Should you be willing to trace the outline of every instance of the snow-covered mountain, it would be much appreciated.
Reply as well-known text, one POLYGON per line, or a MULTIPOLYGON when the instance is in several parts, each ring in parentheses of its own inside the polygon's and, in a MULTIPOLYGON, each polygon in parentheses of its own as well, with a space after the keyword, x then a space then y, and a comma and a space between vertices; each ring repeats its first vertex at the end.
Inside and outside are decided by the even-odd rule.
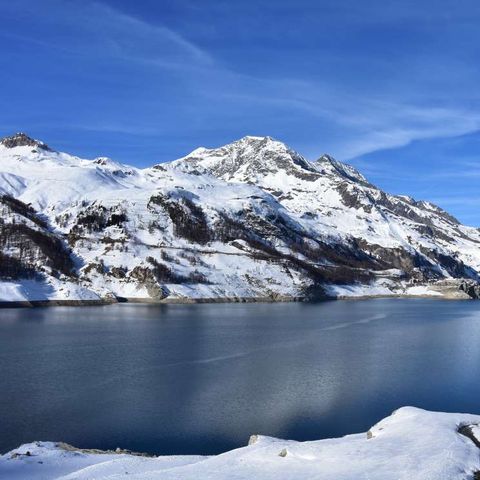
POLYGON ((103 157, 88 161, 56 150, 21 133, 0 140, 0 301, 56 299, 87 300, 130 298, 175 301, 193 299, 285 299, 330 295, 389 294, 442 294, 449 285, 449 279, 470 279, 460 285, 473 297, 480 274, 480 230, 462 225, 454 218, 434 204, 384 193, 353 168, 324 155, 313 163, 271 137, 247 137, 217 149, 198 148, 182 159, 140 170, 103 157))

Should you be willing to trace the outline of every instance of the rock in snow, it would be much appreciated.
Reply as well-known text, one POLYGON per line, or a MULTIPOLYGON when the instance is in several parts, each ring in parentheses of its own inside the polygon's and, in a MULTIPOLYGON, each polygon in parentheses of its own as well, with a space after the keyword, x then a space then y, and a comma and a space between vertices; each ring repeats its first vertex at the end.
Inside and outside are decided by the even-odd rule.
POLYGON ((378 423, 366 433, 350 435, 340 438, 306 442, 289 441, 260 436, 248 446, 213 457, 190 456, 147 457, 134 454, 80 450, 60 443, 38 442, 27 444, 0 457, 0 478, 12 480, 87 480, 113 479, 164 480, 206 479, 219 480, 280 480, 284 479, 353 480, 361 479, 378 480, 462 480, 478 478, 480 467, 480 450, 478 446, 480 439, 480 416, 431 412, 411 407, 403 407, 378 423))
POLYGON ((20 132, 0 141, 0 302, 53 300, 82 301, 123 298, 177 301, 192 299, 252 299, 279 300, 320 296, 407 295, 449 295, 457 298, 478 296, 480 265, 480 230, 460 224, 455 218, 431 203, 384 193, 353 168, 325 154, 313 163, 280 142, 268 137, 247 137, 216 149, 200 148, 180 159, 141 170, 104 157, 88 160, 56 151, 20 132), (455 280, 448 288, 436 282, 455 280))

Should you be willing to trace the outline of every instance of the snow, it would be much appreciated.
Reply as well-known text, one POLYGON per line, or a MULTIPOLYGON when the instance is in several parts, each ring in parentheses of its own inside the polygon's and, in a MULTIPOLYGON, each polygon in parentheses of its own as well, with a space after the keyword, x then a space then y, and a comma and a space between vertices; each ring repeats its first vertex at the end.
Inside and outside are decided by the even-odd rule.
MULTIPOLYGON (((415 252, 435 267, 434 261, 426 257, 423 252, 434 251, 462 262, 476 272, 480 272, 480 232, 476 229, 452 223, 439 208, 427 202, 415 202, 412 198, 385 194, 372 185, 356 170, 325 155, 315 162, 310 162, 284 144, 269 137, 250 136, 219 148, 198 148, 184 158, 152 168, 138 169, 104 157, 88 160, 64 153, 27 147, 7 148, 0 144, 0 193, 9 194, 31 205, 47 219, 55 233, 67 234, 87 208, 105 207, 119 213, 125 212, 129 219, 122 228, 111 226, 90 234, 76 243, 73 249, 80 276, 79 287, 70 282, 61 293, 54 278, 48 278, 47 286, 25 282, 0 282, 0 295, 5 299, 75 298, 79 295, 95 297, 111 294, 123 297, 144 298, 149 296, 145 288, 129 280, 96 273, 84 273, 89 265, 104 261, 106 270, 124 267, 127 271, 147 265, 146 257, 154 257, 182 276, 193 269, 181 254, 194 252, 200 264, 195 268, 208 279, 208 284, 166 285, 174 298, 301 296, 310 281, 306 275, 278 263, 257 261, 245 246, 212 242, 207 246, 195 245, 175 235, 171 222, 165 212, 149 205, 150 197, 159 194, 176 198, 186 196, 202 207, 211 226, 222 212, 235 219, 235 213, 249 211, 261 218, 279 217, 326 244, 348 244, 353 238, 369 245, 373 256, 377 247, 415 252), (349 207, 341 193, 354 196, 358 204, 349 207), (440 234, 423 234, 419 227, 433 226, 440 234), (412 213, 404 217, 393 211, 391 205, 412 213), (167 253, 172 260, 162 261, 162 253, 167 253), (378 205, 379 199, 384 199, 386 206, 378 205), (415 219, 425 218, 425 225, 415 219)), ((389 295, 393 294, 437 295, 427 287, 375 281, 370 284, 327 287, 337 296, 389 295)), ((290 247, 280 239, 275 239, 277 250, 291 255, 290 247)), ((443 276, 450 277, 445 269, 439 269, 443 276)), ((317 264, 329 264, 327 258, 317 264)))
POLYGON ((344 298, 379 297, 386 296, 419 297, 445 297, 442 292, 435 290, 435 284, 429 285, 406 286, 404 282, 395 282, 382 280, 382 281, 373 282, 368 285, 357 284, 345 285, 332 285, 327 288, 327 293, 333 297, 344 298))
POLYGON ((389 289, 387 286, 381 285, 363 285, 359 284, 357 285, 353 284, 351 285, 333 285, 328 287, 327 293, 333 297, 349 297, 353 298, 357 297, 374 296, 388 296, 396 294, 393 289, 389 289))
POLYGON ((432 412, 412 407, 403 407, 371 428, 368 433, 354 434, 339 438, 305 442, 290 441, 255 435, 248 446, 211 457, 187 456, 143 457, 122 453, 93 453, 74 449, 50 442, 36 442, 24 445, 0 457, 0 477, 12 480, 101 480, 127 478, 133 480, 182 480, 187 479, 234 480, 292 480, 296 479, 345 480, 367 479, 374 480, 452 480, 472 478, 475 472, 480 471, 480 450, 471 439, 457 432, 460 426, 473 425, 472 432, 478 439, 480 416, 475 415, 432 412))
POLYGON ((50 278, 44 281, 36 280, 27 280, 5 281, 0 282, 0 302, 20 302, 54 300, 100 300, 100 296, 89 289, 81 285, 66 281, 60 281, 50 278))
POLYGON ((431 289, 426 286, 413 286, 415 287, 410 287, 406 290, 406 294, 416 296, 441 296, 443 295, 439 292, 431 289))

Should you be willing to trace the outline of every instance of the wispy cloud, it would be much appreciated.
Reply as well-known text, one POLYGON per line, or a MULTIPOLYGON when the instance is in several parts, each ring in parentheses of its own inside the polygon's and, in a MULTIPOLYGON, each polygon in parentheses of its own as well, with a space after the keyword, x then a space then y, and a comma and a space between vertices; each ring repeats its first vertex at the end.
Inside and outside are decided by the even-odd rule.
POLYGON ((91 3, 85 2, 82 8, 82 13, 90 20, 85 23, 85 27, 96 32, 96 38, 102 38, 110 53, 117 54, 122 58, 135 61, 140 59, 163 65, 179 64, 190 61, 209 65, 212 61, 212 57, 204 50, 177 32, 164 25, 157 24, 151 24, 142 19, 127 14, 104 4, 96 2, 91 3), (100 32, 96 29, 101 27, 100 32))
MULTIPOLYGON (((0 34, 14 36, 44 48, 55 48, 66 54, 138 64, 166 70, 196 70, 195 74, 181 78, 186 92, 191 91, 227 111, 245 111, 250 104, 256 112, 281 111, 304 116, 303 123, 309 124, 311 131, 319 130, 318 137, 300 145, 308 156, 316 156, 327 150, 340 159, 347 161, 370 152, 404 146, 416 140, 466 134, 480 129, 480 115, 477 108, 468 106, 465 101, 455 102, 448 83, 430 99, 427 94, 418 101, 402 83, 402 78, 392 79, 385 90, 373 92, 366 88, 361 89, 354 85, 336 83, 328 75, 315 80, 295 75, 295 70, 289 70, 283 74, 266 76, 265 70, 259 73, 226 63, 184 35, 157 20, 153 23, 97 1, 71 2, 67 3, 56 0, 47 0, 41 3, 21 0, 14 5, 7 3, 5 9, 18 11, 19 4, 25 9, 26 15, 36 19, 35 29, 43 26, 53 33, 47 40, 25 28, 20 35, 4 29, 0 34), (342 134, 332 135, 326 133, 335 129, 342 134), (48 16, 39 14, 46 8, 50 11, 48 16)), ((364 28, 371 24, 398 22, 400 17, 416 24, 422 20, 424 13, 422 9, 397 5, 389 9, 372 9, 372 15, 364 15, 364 7, 349 3, 348 9, 335 2, 325 2, 323 12, 326 17, 334 19, 341 15, 351 28, 364 28)), ((136 132, 141 134, 147 131, 154 135, 157 129, 149 126, 137 128, 110 120, 96 123, 98 130, 136 132)), ((441 15, 454 15, 457 21, 469 23, 468 15, 450 10, 441 15)), ((204 111, 221 118, 222 112, 203 106, 204 111)), ((416 65, 423 59, 428 63, 433 60, 421 57, 410 60, 416 65)), ((432 23, 439 12, 429 12, 432 23)), ((456 66, 455 75, 459 74, 461 66, 456 66)), ((365 51, 365 62, 371 61, 365 51)), ((152 81, 158 78, 152 73, 152 81)))
POLYGON ((455 137, 475 132, 480 129, 480 115, 474 111, 451 108, 419 107, 408 105, 397 104, 392 108, 393 114, 383 111, 378 111, 374 108, 365 112, 366 120, 371 126, 367 129, 363 129, 357 135, 357 139, 353 139, 345 149, 343 153, 344 158, 349 159, 374 151, 402 147, 414 141, 436 138, 455 137))
POLYGON ((39 39, 39 34, 27 29, 19 33, 13 33, 4 28, 0 34, 46 48, 51 48, 70 55, 85 56, 90 58, 103 57, 138 63, 146 63, 160 67, 177 68, 211 64, 213 60, 208 52, 174 30, 157 22, 152 24, 140 18, 125 13, 101 2, 89 1, 64 3, 57 0, 47 0, 38 4, 23 0, 4 6, 4 12, 18 14, 19 6, 36 21, 35 29, 49 28, 49 40, 39 39), (41 14, 48 9, 48 15, 41 14))
MULTIPOLYGON (((300 111, 307 114, 312 118, 321 119, 342 129, 341 141, 329 144, 336 156, 346 161, 374 151, 401 147, 417 140, 460 136, 480 130, 480 115, 476 109, 470 109, 459 106, 441 106, 417 105, 406 102, 382 99, 375 95, 369 96, 357 95, 332 89, 329 85, 315 84, 293 79, 266 79, 256 78, 252 89, 252 80, 244 82, 250 85, 250 89, 227 91, 220 93, 223 97, 239 102, 247 102, 258 105, 279 107, 291 112, 300 111)), ((325 147, 318 145, 316 153, 321 153, 325 147)), ((243 79, 239 74, 236 79, 243 79)))

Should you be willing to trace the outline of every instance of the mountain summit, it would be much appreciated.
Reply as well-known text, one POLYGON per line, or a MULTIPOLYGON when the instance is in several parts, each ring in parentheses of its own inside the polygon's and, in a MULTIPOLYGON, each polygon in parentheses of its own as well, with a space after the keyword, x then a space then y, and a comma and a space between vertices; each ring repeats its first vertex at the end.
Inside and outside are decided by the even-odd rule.
POLYGON ((13 135, 5 137, 0 140, 0 144, 7 148, 24 147, 22 146, 35 147, 47 151, 53 151, 45 143, 34 139, 30 137, 26 134, 22 132, 19 132, 13 135))
POLYGON ((270 137, 264 137, 246 136, 239 140, 219 148, 210 149, 202 148, 197 149, 185 157, 174 162, 173 165, 186 170, 197 169, 209 172, 219 178, 229 181, 233 180, 254 183, 260 177, 267 175, 272 175, 282 172, 286 174, 295 176, 307 173, 315 173, 315 167, 303 157, 283 143, 270 137))
POLYGON ((279 299, 363 295, 430 295, 479 296, 480 256, 480 230, 460 224, 455 218, 431 203, 388 194, 373 185, 354 168, 325 155, 312 163, 283 143, 268 137, 247 137, 218 148, 200 148, 178 160, 142 170, 104 158, 89 160, 50 150, 46 145, 20 133, 2 140, 0 152, 0 301, 62 299, 90 300, 128 298, 174 301, 189 299, 279 299))

